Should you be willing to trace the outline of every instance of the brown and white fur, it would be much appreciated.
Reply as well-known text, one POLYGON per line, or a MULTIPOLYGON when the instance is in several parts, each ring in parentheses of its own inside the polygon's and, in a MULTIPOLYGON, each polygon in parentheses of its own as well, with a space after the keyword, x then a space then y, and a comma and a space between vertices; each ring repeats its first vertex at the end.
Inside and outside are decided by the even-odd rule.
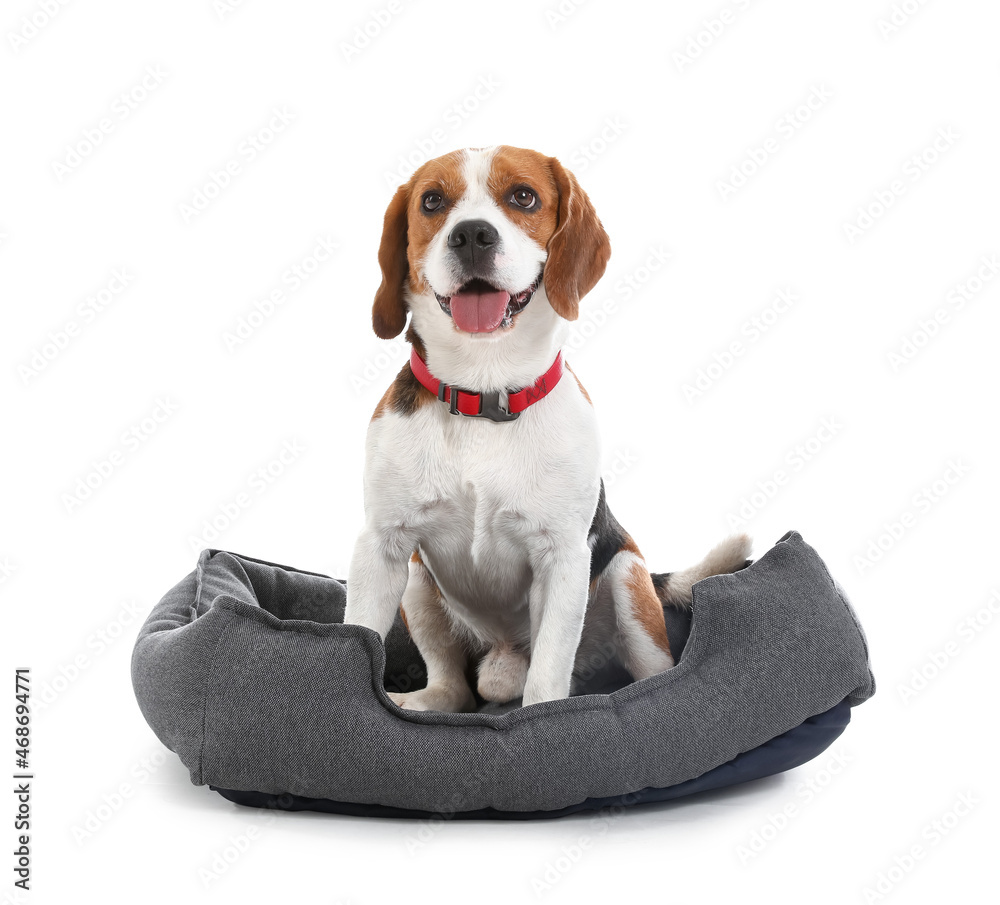
MULTIPOLYGON (((744 534, 720 543, 700 564, 654 584, 638 547, 608 511, 600 472, 597 422, 587 392, 569 370, 551 392, 508 424, 458 415, 416 380, 408 362, 380 401, 368 429, 364 483, 366 519, 350 565, 345 622, 364 625, 385 636, 399 607, 428 670, 424 689, 389 695, 401 708, 458 711, 476 709, 470 675, 485 700, 529 704, 569 696, 575 666, 611 641, 623 665, 639 680, 674 666, 665 628, 662 604, 688 605, 694 581, 744 566, 751 542, 744 534)), ((373 329, 383 339, 399 335, 411 315, 408 337, 437 379, 476 392, 529 387, 552 364, 578 314, 579 301, 603 275, 610 253, 610 242, 585 192, 557 160, 529 150, 501 146, 453 152, 424 164, 396 192, 386 212, 378 257, 383 277, 373 305, 373 329), (534 284, 543 276, 525 308, 484 333, 461 330, 444 306, 475 277, 514 297, 534 284), (494 229, 477 257, 454 240, 457 225, 483 220, 494 229)))

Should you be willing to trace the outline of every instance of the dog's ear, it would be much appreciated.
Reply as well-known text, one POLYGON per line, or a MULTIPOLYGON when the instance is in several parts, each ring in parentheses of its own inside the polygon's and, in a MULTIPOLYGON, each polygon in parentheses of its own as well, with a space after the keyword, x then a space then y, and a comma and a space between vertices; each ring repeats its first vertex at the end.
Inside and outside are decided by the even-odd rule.
POLYGON ((373 331, 381 338, 390 339, 399 335, 405 327, 407 311, 403 296, 404 284, 408 274, 407 245, 407 211, 410 195, 411 180, 397 189, 385 213, 383 231, 378 253, 378 259, 382 275, 381 283, 375 295, 372 312, 373 331))
POLYGON ((554 158, 550 158, 549 163, 559 191, 558 218, 557 228, 549 240, 547 257, 544 269, 544 285, 549 301, 556 313, 568 320, 578 319, 580 299, 588 293, 603 275, 610 256, 610 240, 600 221, 592 204, 574 176, 554 158))

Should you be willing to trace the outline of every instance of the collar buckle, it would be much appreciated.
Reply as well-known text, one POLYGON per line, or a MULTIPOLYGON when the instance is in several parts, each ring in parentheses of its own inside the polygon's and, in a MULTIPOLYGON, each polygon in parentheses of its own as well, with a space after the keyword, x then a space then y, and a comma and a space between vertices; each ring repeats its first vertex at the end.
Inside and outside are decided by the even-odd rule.
POLYGON ((438 398, 448 403, 450 413, 467 417, 484 417, 498 423, 510 422, 517 419, 521 413, 509 411, 501 406, 499 391, 476 393, 452 386, 447 386, 442 382, 438 391, 438 398), (458 407, 458 396, 460 392, 479 399, 479 411, 475 413, 463 412, 458 407), (446 399, 447 392, 450 391, 450 399, 446 399))

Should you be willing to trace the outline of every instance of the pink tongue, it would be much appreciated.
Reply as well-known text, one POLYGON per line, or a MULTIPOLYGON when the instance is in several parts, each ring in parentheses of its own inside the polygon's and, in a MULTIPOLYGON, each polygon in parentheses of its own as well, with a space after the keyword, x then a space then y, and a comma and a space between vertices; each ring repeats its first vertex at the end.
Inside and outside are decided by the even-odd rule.
POLYGON ((508 292, 503 291, 483 292, 485 293, 471 292, 458 293, 451 298, 451 312, 455 323, 461 330, 471 333, 491 332, 496 330, 503 321, 509 298, 508 292))

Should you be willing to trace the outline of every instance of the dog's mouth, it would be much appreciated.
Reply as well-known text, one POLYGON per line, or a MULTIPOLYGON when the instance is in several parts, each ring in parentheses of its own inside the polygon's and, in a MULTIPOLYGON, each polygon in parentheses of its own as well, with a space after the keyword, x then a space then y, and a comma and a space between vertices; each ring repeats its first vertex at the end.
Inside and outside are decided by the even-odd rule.
POLYGON ((477 278, 465 284, 452 296, 435 295, 443 311, 453 318, 455 325, 461 330, 468 333, 491 333, 511 326, 515 318, 528 304, 537 288, 540 278, 536 278, 528 287, 516 293, 495 287, 484 280, 477 278))

